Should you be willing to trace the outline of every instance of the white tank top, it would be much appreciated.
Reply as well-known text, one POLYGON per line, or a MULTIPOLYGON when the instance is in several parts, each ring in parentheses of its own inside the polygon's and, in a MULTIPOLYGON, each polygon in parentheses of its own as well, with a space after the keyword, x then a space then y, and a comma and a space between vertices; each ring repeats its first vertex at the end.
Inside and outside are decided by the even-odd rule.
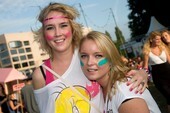
POLYGON ((167 57, 165 53, 165 51, 161 51, 163 52, 158 56, 154 54, 151 52, 149 54, 149 65, 153 65, 160 64, 167 62, 167 57))

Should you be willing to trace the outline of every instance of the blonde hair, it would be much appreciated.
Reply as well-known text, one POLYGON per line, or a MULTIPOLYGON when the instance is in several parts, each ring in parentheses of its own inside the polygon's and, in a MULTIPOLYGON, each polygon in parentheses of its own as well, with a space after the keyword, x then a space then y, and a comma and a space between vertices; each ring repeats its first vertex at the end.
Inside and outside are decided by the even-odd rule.
MULTIPOLYGON (((151 50, 151 48, 152 40, 156 38, 156 36, 160 36, 161 38, 161 33, 158 31, 153 31, 149 34, 148 38, 145 43, 143 49, 143 54, 148 54, 151 50)), ((163 50, 163 46, 165 46, 162 41, 161 44, 158 46, 161 51, 163 50)))
POLYGON ((109 93, 109 98, 111 99, 113 93, 115 93, 116 89, 116 81, 123 81, 127 80, 125 76, 125 75, 129 70, 129 68, 125 66, 124 62, 121 59, 121 57, 116 47, 113 42, 108 36, 103 33, 95 31, 92 31, 90 32, 84 37, 80 40, 80 48, 81 50, 81 46, 85 40, 92 40, 96 43, 99 48, 103 53, 108 60, 110 64, 110 72, 108 73, 109 79, 107 89, 108 95, 109 93))
POLYGON ((73 7, 65 4, 59 3, 51 3, 43 9, 40 13, 38 19, 41 22, 42 26, 39 30, 35 31, 33 31, 35 39, 35 41, 39 42, 41 46, 42 50, 46 51, 50 56, 52 58, 53 56, 52 49, 49 45, 44 37, 45 37, 43 31, 44 27, 43 29, 43 24, 44 20, 50 12, 54 11, 63 13, 68 19, 69 17, 69 22, 71 26, 73 35, 73 39, 72 44, 75 46, 73 47, 78 47, 79 42, 81 37, 82 37, 82 26, 79 24, 75 22, 75 19, 80 16, 79 15, 78 11, 73 7))

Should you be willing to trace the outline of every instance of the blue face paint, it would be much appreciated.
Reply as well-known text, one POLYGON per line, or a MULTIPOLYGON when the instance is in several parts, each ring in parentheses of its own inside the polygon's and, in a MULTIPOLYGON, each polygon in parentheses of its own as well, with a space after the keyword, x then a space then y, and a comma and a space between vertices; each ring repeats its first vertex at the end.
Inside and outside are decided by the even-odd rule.
POLYGON ((83 68, 84 64, 80 59, 80 63, 83 68))
POLYGON ((107 63, 108 63, 108 60, 105 58, 101 59, 98 63, 98 66, 102 66, 107 63))

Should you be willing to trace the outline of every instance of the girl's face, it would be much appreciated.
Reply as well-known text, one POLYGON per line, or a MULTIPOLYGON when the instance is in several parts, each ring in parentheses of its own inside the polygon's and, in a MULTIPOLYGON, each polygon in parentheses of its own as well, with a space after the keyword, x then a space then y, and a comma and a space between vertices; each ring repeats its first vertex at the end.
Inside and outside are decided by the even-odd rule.
POLYGON ((108 80, 109 76, 107 75, 110 69, 109 63, 107 59, 105 57, 102 51, 100 51, 98 47, 94 41, 92 40, 85 40, 82 44, 80 48, 80 57, 82 69, 87 78, 91 80, 95 80, 100 84, 104 82, 108 80))
POLYGON ((50 46, 57 51, 62 51, 67 50, 70 46, 71 48, 72 40, 72 31, 69 21, 69 19, 60 12, 53 11, 49 13, 45 19, 43 23, 44 30, 44 34, 45 38, 50 46))
POLYGON ((170 36, 167 32, 163 32, 162 34, 162 38, 166 43, 170 43, 170 36))
POLYGON ((160 45, 162 41, 161 40, 161 36, 157 36, 159 35, 155 36, 152 40, 152 45, 157 46, 159 46, 160 45))

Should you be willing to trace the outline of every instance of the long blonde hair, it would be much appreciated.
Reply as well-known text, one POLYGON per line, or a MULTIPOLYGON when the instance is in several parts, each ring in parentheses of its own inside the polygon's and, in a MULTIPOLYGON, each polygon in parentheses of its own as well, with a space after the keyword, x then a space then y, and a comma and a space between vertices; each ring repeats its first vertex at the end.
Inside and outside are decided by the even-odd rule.
POLYGON ((53 56, 52 49, 49 45, 44 37, 43 26, 43 22, 46 17, 50 12, 54 11, 63 13, 68 19, 69 17, 69 22, 71 26, 72 30, 73 36, 74 37, 72 43, 74 47, 78 47, 79 42, 82 37, 82 27, 80 23, 79 25, 76 21, 75 23, 75 19, 79 17, 79 12, 73 7, 65 4, 59 3, 51 3, 43 9, 40 13, 38 19, 41 22, 42 26, 39 30, 35 31, 33 31, 35 39, 35 41, 39 42, 42 49, 43 50, 47 52, 50 56, 52 58, 53 56))
MULTIPOLYGON (((143 54, 148 54, 151 50, 151 48, 152 40, 156 38, 156 36, 160 36, 161 38, 161 33, 158 31, 152 31, 149 35, 144 45, 143 50, 143 54)), ((158 46, 161 51, 164 49, 162 48, 166 46, 164 44, 162 41, 161 44, 158 46)))
POLYGON ((121 60, 121 56, 118 51, 112 40, 106 35, 103 33, 96 31, 92 31, 90 32, 84 37, 80 40, 80 48, 81 50, 81 46, 85 40, 92 40, 96 43, 99 48, 104 54, 105 56, 108 60, 110 64, 110 70, 108 74, 109 75, 109 79, 107 87, 107 91, 109 95, 110 100, 111 99, 113 92, 114 94, 116 90, 116 81, 123 81, 127 80, 125 76, 126 73, 130 70, 129 68, 125 66, 124 62, 121 60), (113 90, 114 88, 115 90, 113 90))

